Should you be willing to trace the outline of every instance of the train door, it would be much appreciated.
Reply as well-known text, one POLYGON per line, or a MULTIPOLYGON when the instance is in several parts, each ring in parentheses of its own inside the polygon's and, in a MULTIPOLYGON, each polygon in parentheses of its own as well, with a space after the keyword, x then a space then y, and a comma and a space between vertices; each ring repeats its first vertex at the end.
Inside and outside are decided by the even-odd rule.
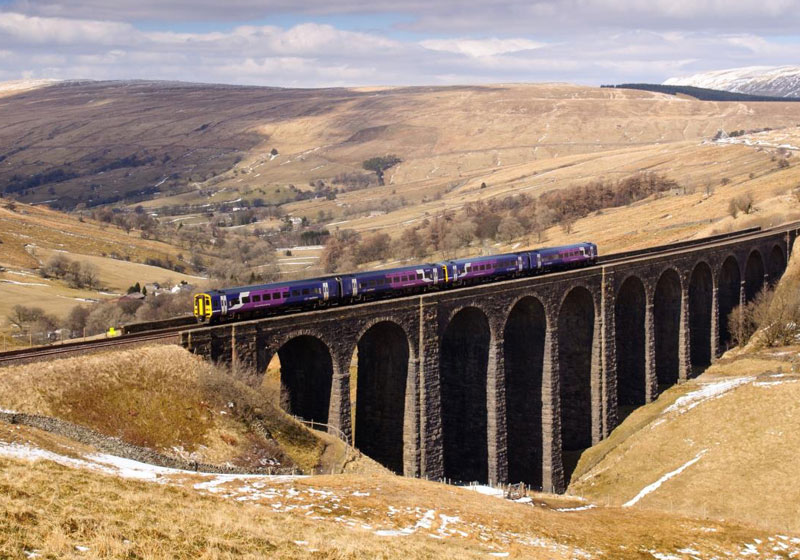
POLYGON ((328 301, 330 296, 329 287, 328 282, 323 282, 322 286, 323 292, 323 301, 328 301))
POLYGON ((358 295, 358 283, 356 278, 352 278, 351 280, 352 284, 352 295, 354 296, 358 295))
POLYGON ((223 295, 220 296, 221 314, 226 316, 228 308, 227 296, 223 294, 223 295))

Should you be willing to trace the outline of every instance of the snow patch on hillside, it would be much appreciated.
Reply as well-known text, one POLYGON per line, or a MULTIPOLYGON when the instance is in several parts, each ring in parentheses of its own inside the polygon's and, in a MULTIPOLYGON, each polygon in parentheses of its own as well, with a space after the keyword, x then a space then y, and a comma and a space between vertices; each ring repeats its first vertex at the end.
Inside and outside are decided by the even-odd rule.
POLYGON ((700 460, 700 458, 708 451, 704 449, 700 452, 692 459, 687 462, 676 469, 667 473, 658 480, 642 489, 634 498, 623 504, 623 507, 629 507, 634 505, 647 495, 655 491, 665 482, 678 475, 686 469, 700 460))
POLYGON ((46 79, 41 79, 37 80, 17 80, 2 82, 0 82, 0 94, 5 93, 15 93, 38 88, 45 87, 56 84, 60 80, 46 79))
POLYGON ((717 398, 743 384, 749 383, 756 378, 749 376, 702 384, 700 388, 676 399, 674 403, 665 409, 664 413, 675 412, 681 414, 708 400, 717 398))
POLYGON ((687 76, 668 78, 663 85, 682 85, 756 95, 763 95, 779 97, 800 97, 800 66, 782 66, 778 67, 760 66, 754 66, 706 72, 687 76))

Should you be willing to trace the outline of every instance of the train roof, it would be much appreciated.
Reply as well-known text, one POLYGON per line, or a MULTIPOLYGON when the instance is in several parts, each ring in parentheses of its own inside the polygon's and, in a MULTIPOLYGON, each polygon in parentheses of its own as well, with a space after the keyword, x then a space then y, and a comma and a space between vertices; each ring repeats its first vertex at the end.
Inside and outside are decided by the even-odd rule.
POLYGON ((578 243, 561 246, 553 247, 548 247, 532 250, 529 252, 553 253, 576 248, 586 247, 594 244, 590 242, 582 242, 578 243))
POLYGON ((211 290, 209 291, 212 293, 223 293, 235 291, 237 292, 246 291, 253 291, 278 288, 289 287, 295 286, 301 284, 335 280, 336 276, 327 276, 325 277, 317 277, 280 282, 240 286, 211 290))
POLYGON ((398 272, 414 271, 423 267, 434 267, 437 265, 430 263, 418 263, 420 264, 410 265, 404 267, 400 267, 383 269, 378 269, 370 271, 364 271, 353 273, 340 275, 340 277, 361 277, 369 275, 375 275, 388 274, 398 272))
POLYGON ((468 263, 485 260, 495 260, 506 257, 513 257, 515 258, 522 254, 521 252, 519 253, 502 253, 491 255, 484 255, 472 257, 467 257, 459 259, 453 259, 447 262, 460 264, 464 263, 468 263))

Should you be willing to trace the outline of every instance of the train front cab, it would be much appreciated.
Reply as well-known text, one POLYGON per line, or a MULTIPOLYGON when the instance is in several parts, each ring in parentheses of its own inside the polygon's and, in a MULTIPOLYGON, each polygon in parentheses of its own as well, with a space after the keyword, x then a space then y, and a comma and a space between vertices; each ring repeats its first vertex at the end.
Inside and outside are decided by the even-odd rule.
POLYGON ((204 293, 195 294, 194 301, 194 314, 198 322, 210 322, 212 315, 212 310, 211 295, 204 293))

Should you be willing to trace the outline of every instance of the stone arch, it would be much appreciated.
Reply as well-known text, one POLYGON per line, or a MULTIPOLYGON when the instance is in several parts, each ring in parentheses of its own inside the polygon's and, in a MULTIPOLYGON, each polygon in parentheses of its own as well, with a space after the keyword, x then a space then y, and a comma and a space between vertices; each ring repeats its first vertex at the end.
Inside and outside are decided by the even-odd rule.
POLYGON ((333 363, 330 350, 324 342, 315 336, 307 334, 300 334, 283 343, 277 353, 280 360, 281 406, 284 410, 307 420, 324 423, 328 422, 331 389, 333 374, 333 363))
POLYGON ((770 252, 769 261, 769 276, 771 284, 776 284, 785 271, 786 265, 786 259, 784 250, 782 246, 776 244, 770 252))
POLYGON ((440 365, 442 430, 444 477, 462 481, 488 481, 487 406, 487 374, 490 346, 492 338, 489 321, 485 313, 476 307, 465 307, 454 313, 445 330, 441 341, 440 365))
POLYGON ((745 269, 745 302, 751 302, 761 290, 764 284, 765 271, 763 258, 760 251, 754 249, 747 258, 745 269))
POLYGON ((693 370, 700 370, 711 364, 711 329, 713 298, 713 276, 710 266, 705 262, 701 261, 695 267, 691 275, 689 285, 690 350, 690 359, 693 370))
POLYGON ((592 363, 595 323, 595 311, 594 300, 590 292, 584 287, 574 287, 564 299, 558 315, 558 342, 560 397, 561 439, 562 456, 565 484, 568 482, 582 451, 592 445, 592 398, 591 385, 592 363))
POLYGON ((646 338, 645 325, 646 303, 646 291, 643 283, 637 276, 629 276, 621 285, 615 301, 615 319, 616 341, 618 419, 622 420, 638 406, 646 403, 646 358, 645 354, 646 338))
POLYGON ((527 296, 515 303, 508 316, 503 334, 504 348, 508 473, 509 482, 523 482, 535 488, 542 489, 542 383, 545 336, 547 320, 544 307, 538 298, 527 296))
POLYGON ((741 276, 739 263, 733 255, 729 255, 725 260, 720 268, 718 280, 718 300, 719 314, 718 318, 719 328, 719 347, 722 352, 728 347, 731 339, 729 325, 729 315, 734 308, 739 305, 740 301, 741 281, 741 276))
POLYGON ((657 381, 659 386, 659 392, 676 383, 679 377, 679 349, 681 314, 681 284, 679 275, 674 269, 668 268, 661 275, 656 286, 654 297, 654 308, 655 360, 657 381))
POLYGON ((410 351, 407 334, 401 326, 392 321, 382 320, 372 325, 359 337, 357 345, 358 351, 354 432, 355 446, 368 456, 397 473, 403 474, 403 454, 406 392, 410 351))

